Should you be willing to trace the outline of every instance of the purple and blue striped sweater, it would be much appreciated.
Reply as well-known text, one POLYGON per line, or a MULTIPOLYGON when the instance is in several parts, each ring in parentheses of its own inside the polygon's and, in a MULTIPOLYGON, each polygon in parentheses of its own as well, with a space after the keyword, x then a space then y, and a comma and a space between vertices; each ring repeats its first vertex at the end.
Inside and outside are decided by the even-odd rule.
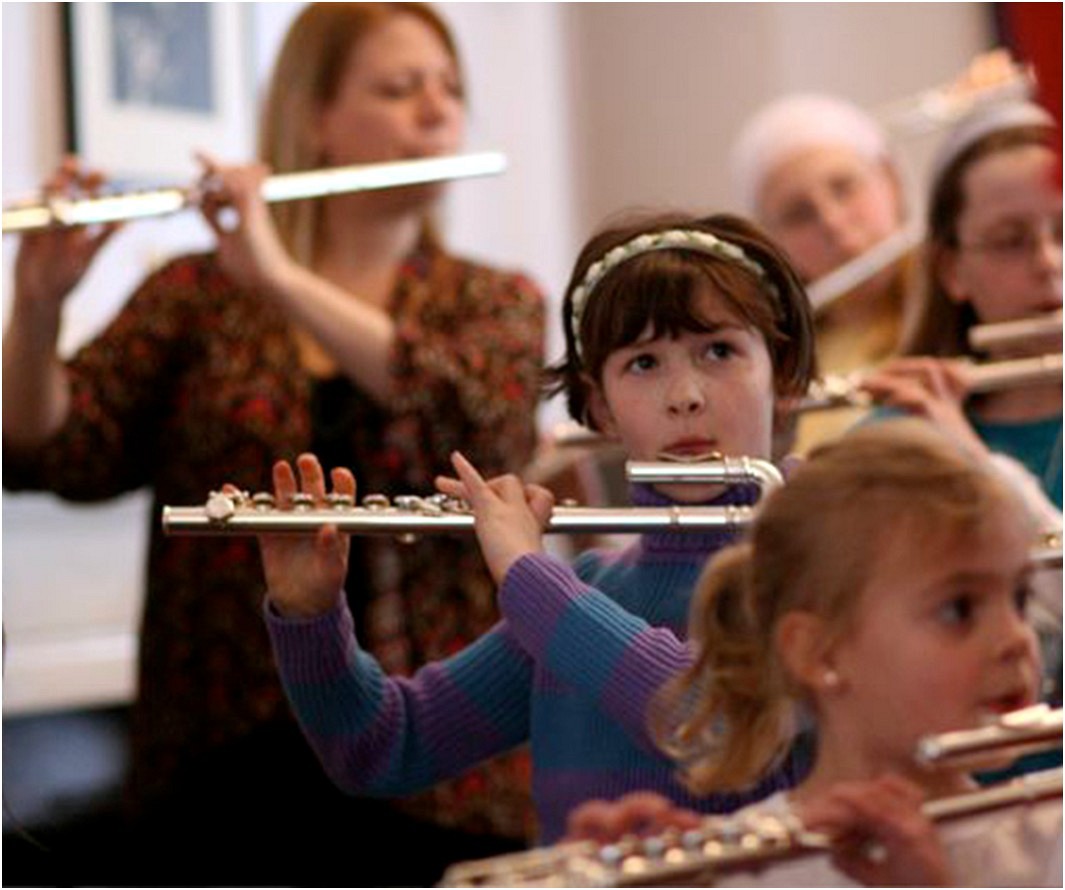
MULTIPOLYGON (((554 842, 564 833, 566 816, 574 806, 593 797, 612 799, 631 790, 655 790, 680 804, 704 812, 728 812, 798 781, 800 767, 791 760, 750 792, 695 798, 677 781, 675 764, 656 750, 645 725, 648 704, 661 685, 691 662, 685 638, 690 595, 707 557, 730 541, 728 532, 645 534, 624 550, 585 552, 571 567, 546 554, 529 554, 510 568, 499 593, 503 620, 484 636, 450 659, 425 666, 409 679, 385 676, 373 658, 358 647, 344 596, 330 613, 310 620, 283 620, 268 608, 267 622, 284 686, 304 732, 335 784, 352 794, 389 797, 414 793, 526 741, 531 741, 534 795, 543 842, 554 842)), ((646 487, 633 485, 634 502, 651 506, 671 503, 646 487)), ((729 491, 717 503, 749 501, 750 493, 729 491)))

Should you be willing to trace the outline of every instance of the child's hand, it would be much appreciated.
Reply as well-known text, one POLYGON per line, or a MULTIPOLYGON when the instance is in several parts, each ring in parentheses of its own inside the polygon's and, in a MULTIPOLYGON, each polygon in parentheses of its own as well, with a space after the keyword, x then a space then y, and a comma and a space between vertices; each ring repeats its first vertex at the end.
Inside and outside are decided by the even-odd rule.
POLYGON ((690 830, 699 827, 703 819, 697 813, 677 806, 666 797, 652 792, 631 792, 614 801, 589 800, 573 809, 567 819, 567 831, 563 841, 590 840, 600 844, 616 842, 626 835, 648 837, 663 833, 668 829, 690 830))
MULTIPOLYGON (((258 536, 269 599, 280 614, 287 617, 312 617, 329 611, 335 604, 345 581, 350 540, 346 535, 339 534, 335 525, 326 525, 312 534, 262 534, 258 536)), ((324 476, 320 463, 314 455, 304 454, 297 459, 302 491, 312 495, 320 505, 326 496, 324 476)), ((288 508, 297 489, 295 474, 287 461, 279 461, 272 467, 277 507, 288 508)), ((331 473, 334 492, 354 497, 356 488, 354 476, 348 469, 336 468, 331 473)))
POLYGON ((494 579, 500 584, 511 565, 526 553, 542 551, 542 533, 554 507, 554 496, 542 486, 524 484, 516 476, 506 475, 487 481, 459 452, 452 454, 452 462, 459 480, 439 476, 435 482, 440 492, 467 500, 474 511, 478 538, 484 558, 494 579))
POLYGON ((985 455, 987 450, 965 415, 963 405, 967 397, 968 384, 962 365, 956 362, 927 357, 907 357, 890 360, 862 380, 861 388, 870 394, 877 403, 905 411, 910 414, 927 419, 938 427, 961 447, 977 455, 985 455))
POLYGON ((875 780, 840 783, 821 796, 812 799, 799 808, 799 815, 807 829, 828 834, 835 839, 833 861, 837 868, 860 883, 869 886, 952 886, 952 881, 943 847, 935 827, 920 809, 925 795, 918 786, 897 776, 885 776, 875 780))

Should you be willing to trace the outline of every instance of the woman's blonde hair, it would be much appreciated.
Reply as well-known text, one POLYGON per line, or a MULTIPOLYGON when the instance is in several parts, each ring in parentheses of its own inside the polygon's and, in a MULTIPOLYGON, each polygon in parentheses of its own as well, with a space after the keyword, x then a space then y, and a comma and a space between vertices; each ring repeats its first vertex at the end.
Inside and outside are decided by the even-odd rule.
POLYGON ((967 454, 923 420, 901 419, 861 427, 843 438, 815 449, 783 487, 767 498, 746 541, 719 553, 708 565, 694 596, 690 620, 691 638, 698 648, 697 659, 689 670, 663 690, 652 712, 652 726, 661 747, 680 762, 686 783, 696 792, 743 789, 759 779, 787 753, 796 733, 806 691, 787 673, 773 642, 781 617, 798 610, 820 617, 835 640, 846 633, 888 534, 933 547, 937 541, 976 533, 1003 508, 1024 515, 1015 497, 984 462, 967 454))
MULTIPOLYGON (((290 27, 276 62, 261 113, 259 136, 259 157, 277 173, 312 169, 322 166, 323 159, 315 136, 321 111, 334 100, 359 41, 397 15, 415 16, 438 35, 460 71, 461 67, 455 42, 446 24, 426 3, 391 3, 313 3, 301 12, 290 27)), ((302 264, 312 263, 319 232, 322 201, 295 201, 273 204, 271 208, 282 241, 291 255, 302 264)))

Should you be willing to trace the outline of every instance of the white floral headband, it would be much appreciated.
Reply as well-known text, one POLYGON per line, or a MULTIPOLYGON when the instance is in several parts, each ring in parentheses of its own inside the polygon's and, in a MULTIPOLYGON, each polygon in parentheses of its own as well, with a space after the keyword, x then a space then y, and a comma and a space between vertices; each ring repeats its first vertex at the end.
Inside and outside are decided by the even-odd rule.
POLYGON ((755 275, 763 284, 776 300, 779 296, 777 289, 769 280, 764 268, 749 257, 739 246, 723 240, 707 232, 691 229, 671 229, 659 232, 640 235, 612 249, 588 268, 581 282, 572 292, 570 321, 574 345, 578 358, 581 354, 579 334, 581 320, 591 294, 605 276, 616 267, 637 256, 654 251, 667 250, 687 250, 702 253, 735 263, 755 275))

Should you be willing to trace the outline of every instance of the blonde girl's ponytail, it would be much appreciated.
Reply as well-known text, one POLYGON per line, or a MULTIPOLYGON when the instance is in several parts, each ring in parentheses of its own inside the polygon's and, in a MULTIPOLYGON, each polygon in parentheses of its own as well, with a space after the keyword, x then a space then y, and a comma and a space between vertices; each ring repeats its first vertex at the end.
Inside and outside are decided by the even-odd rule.
POLYGON ((686 672, 665 686, 652 706, 651 728, 658 745, 679 763, 685 783, 696 793, 741 789, 759 780, 784 754, 791 739, 793 709, 765 627, 757 611, 754 589, 754 547, 747 541, 720 552, 708 565, 694 595, 690 623, 692 641, 698 648, 696 661, 686 672))
POLYGON ((766 498, 745 542, 723 551, 709 563, 693 597, 689 630, 697 659, 687 671, 662 689, 650 712, 653 737, 664 751, 678 760, 687 784, 698 793, 744 789, 761 778, 785 756, 795 737, 801 708, 817 722, 818 691, 787 671, 775 640, 782 618, 799 611, 819 618, 826 646, 852 632, 864 591, 889 546, 939 547, 960 539, 970 540, 1005 515, 1026 522, 1018 499, 986 462, 967 453, 925 421, 904 418, 860 427, 838 440, 818 447, 790 476, 787 484, 766 498))

